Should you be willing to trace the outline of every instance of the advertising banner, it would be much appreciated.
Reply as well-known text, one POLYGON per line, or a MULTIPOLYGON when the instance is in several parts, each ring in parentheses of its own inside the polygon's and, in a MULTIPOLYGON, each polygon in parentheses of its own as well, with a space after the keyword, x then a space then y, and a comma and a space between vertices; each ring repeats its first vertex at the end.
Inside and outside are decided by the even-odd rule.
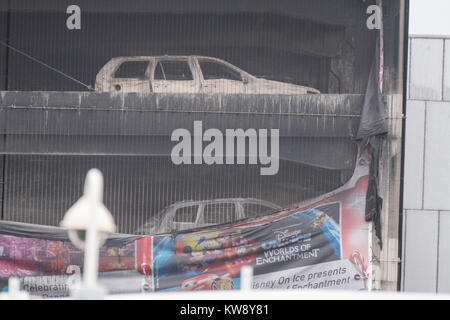
MULTIPOLYGON (((46 297, 62 297, 70 295, 70 288, 82 279, 84 252, 76 247, 68 240, 48 240, 29 236, 5 234, 0 234, 0 291, 7 291, 8 279, 13 276, 21 279, 22 289, 26 291, 31 295, 46 297)), ((122 245, 106 245, 101 248, 99 262, 99 282, 105 285, 110 293, 116 293, 139 292, 140 287, 145 288, 146 275, 141 268, 136 268, 136 253, 145 243, 145 239, 132 241, 122 245)), ((147 251, 151 253, 151 247, 147 251)))
MULTIPOLYGON (((100 250, 99 265, 99 281, 112 293, 166 291, 215 290, 240 289, 240 269, 244 266, 252 266, 254 271, 252 289, 338 289, 361 290, 366 289, 369 276, 369 266, 366 259, 369 253, 369 225, 364 218, 369 164, 365 156, 359 156, 354 176, 343 187, 318 199, 287 208, 273 214, 257 218, 250 218, 232 223, 172 233, 149 236, 112 235, 100 250)), ((6 291, 8 277, 20 277, 23 289, 31 294, 46 297, 69 296, 71 286, 82 279, 83 265, 83 251, 73 246, 65 235, 65 231, 58 228, 4 222, 0 223, 0 285, 6 291)))
POLYGON ((280 212, 257 219, 248 219, 242 222, 194 231, 155 236, 153 249, 155 290, 193 290, 236 289, 240 287, 240 269, 244 266, 252 266, 254 274, 252 289, 344 289, 361 290, 366 288, 369 275, 366 259, 369 249, 369 224, 364 220, 365 201, 368 179, 367 161, 361 156, 353 178, 340 189, 308 204, 285 209, 280 212))

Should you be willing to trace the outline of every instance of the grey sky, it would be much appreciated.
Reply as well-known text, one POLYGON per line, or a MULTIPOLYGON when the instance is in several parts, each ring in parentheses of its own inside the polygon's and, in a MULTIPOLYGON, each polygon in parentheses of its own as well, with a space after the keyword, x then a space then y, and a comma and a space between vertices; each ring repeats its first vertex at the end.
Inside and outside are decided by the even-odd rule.
POLYGON ((450 0, 410 0, 410 14, 409 25, 410 23, 409 33, 412 35, 450 35, 450 0))

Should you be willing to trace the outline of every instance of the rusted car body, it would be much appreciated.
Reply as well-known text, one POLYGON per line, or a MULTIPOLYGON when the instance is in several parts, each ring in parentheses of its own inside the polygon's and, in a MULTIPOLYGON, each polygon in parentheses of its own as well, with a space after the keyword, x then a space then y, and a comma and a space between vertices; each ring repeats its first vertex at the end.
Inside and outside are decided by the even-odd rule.
POLYGON ((135 57, 122 57, 112 58, 98 73, 96 79, 95 90, 99 92, 106 92, 127 93, 131 92, 142 93, 206 93, 265 94, 295 94, 320 93, 317 89, 294 84, 258 78, 225 61, 216 58, 200 56, 137 56, 135 57))

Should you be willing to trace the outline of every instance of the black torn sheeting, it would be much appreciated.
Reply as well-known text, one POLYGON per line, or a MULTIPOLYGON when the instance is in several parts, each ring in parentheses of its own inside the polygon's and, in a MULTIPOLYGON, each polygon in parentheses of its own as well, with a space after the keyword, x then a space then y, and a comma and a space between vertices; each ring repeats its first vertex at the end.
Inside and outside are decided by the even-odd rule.
MULTIPOLYGON (((386 113, 385 106, 383 102, 381 91, 379 85, 379 72, 380 68, 379 57, 379 53, 376 53, 374 61, 372 65, 365 95, 363 107, 361 112, 361 116, 356 138, 358 140, 367 140, 369 137, 386 134, 388 131, 388 127, 386 119, 387 118, 386 113)), ((379 45, 376 46, 376 51, 379 52, 379 45)))
POLYGON ((383 203, 383 199, 379 196, 378 191, 378 173, 380 153, 381 143, 381 136, 377 135, 369 138, 369 143, 368 143, 370 158, 370 165, 368 187, 366 195, 365 221, 373 221, 375 229, 375 233, 379 240, 380 248, 382 248, 381 227, 381 211, 383 203))
POLYGON ((378 193, 378 185, 379 179, 378 172, 381 142, 382 136, 388 133, 388 126, 387 122, 386 109, 382 98, 382 94, 380 86, 380 55, 379 38, 378 36, 374 59, 369 76, 366 92, 356 139, 361 141, 362 149, 367 148, 371 159, 370 164, 369 179, 368 188, 366 196, 365 220, 374 222, 375 233, 379 240, 380 248, 382 248, 381 231, 381 212, 383 200, 378 193))

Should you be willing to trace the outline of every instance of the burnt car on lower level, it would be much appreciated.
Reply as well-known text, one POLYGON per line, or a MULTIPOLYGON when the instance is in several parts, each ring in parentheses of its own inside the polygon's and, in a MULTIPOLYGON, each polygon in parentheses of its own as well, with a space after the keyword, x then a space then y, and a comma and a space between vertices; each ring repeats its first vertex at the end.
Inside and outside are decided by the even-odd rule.
POLYGON ((268 201, 251 198, 230 198, 226 199, 219 199, 195 201, 183 201, 177 202, 165 208, 155 216, 151 218, 134 233, 138 234, 152 234, 174 232, 208 226, 234 222, 242 219, 259 217, 282 210, 280 206, 268 201))

